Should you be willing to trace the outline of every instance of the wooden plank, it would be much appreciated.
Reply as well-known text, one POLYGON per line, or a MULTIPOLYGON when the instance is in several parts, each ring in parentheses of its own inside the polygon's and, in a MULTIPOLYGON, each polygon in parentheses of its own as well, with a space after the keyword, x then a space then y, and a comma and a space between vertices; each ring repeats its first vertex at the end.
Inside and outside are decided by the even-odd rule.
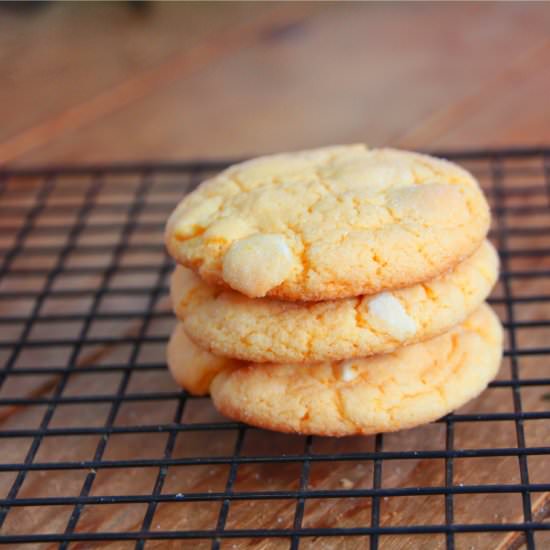
MULTIPOLYGON (((297 16, 292 9, 267 31, 255 34, 245 47, 235 48, 222 58, 212 58, 193 74, 184 73, 106 116, 96 121, 86 120, 80 129, 59 134, 44 147, 29 146, 28 152, 13 160, 24 163, 30 162, 127 159, 237 156, 338 142, 367 141, 373 144, 394 143, 432 116, 466 100, 491 83, 503 81, 508 89, 516 84, 506 75, 544 45, 548 37, 550 11, 542 4, 473 4, 405 6, 355 4, 343 6, 323 6, 310 17, 297 16), (491 21, 491 33, 487 33, 487 21, 491 21), (391 48, 384 45, 391 36, 391 48)), ((541 91, 530 98, 531 109, 548 112, 546 94, 541 91)), ((547 126, 541 125, 530 141, 548 139, 547 126)), ((540 55, 528 68, 532 75, 544 64, 540 55)), ((430 140, 418 138, 418 145, 431 146, 430 140)), ((487 94, 483 104, 492 103, 493 95, 487 94)), ((464 139, 462 145, 469 146, 470 140, 464 139)), ((413 138, 406 143, 417 146, 413 138)), ((459 124, 451 118, 448 125, 459 124)))
POLYGON ((156 68, 166 64, 176 70, 174 59, 240 22, 244 24, 268 11, 269 7, 220 4, 213 3, 200 5, 165 3, 152 5, 145 11, 136 10, 124 3, 94 4, 51 3, 44 9, 24 17, 14 11, 3 10, 0 20, 0 63, 6 76, 0 94, 0 107, 3 122, 0 135, 2 141, 59 117, 66 109, 73 109, 112 89, 117 90, 125 81, 143 78, 156 68))
MULTIPOLYGON (((281 18, 295 17, 305 10, 301 7, 281 8, 277 10, 257 8, 253 6, 245 11, 240 9, 229 11, 229 17, 215 16, 209 27, 203 28, 199 27, 201 40, 197 40, 196 31, 190 33, 191 40, 183 40, 180 49, 150 67, 146 65, 136 74, 120 71, 122 76, 126 78, 89 97, 85 97, 79 102, 67 105, 61 112, 51 114, 44 120, 12 136, 6 138, 0 145, 0 163, 8 162, 63 135, 68 134, 96 120, 101 119, 150 94, 156 89, 164 87, 181 78, 186 78, 199 68, 226 55, 234 50, 243 48, 260 35, 270 26, 280 24, 281 18)), ((71 77, 76 77, 73 70, 71 77)), ((12 103, 16 100, 12 95, 12 103)), ((68 100, 70 96, 64 96, 68 100)))
POLYGON ((550 40, 537 53, 537 59, 545 58, 545 62, 539 64, 527 74, 520 70, 516 74, 512 84, 504 91, 500 91, 496 88, 487 91, 492 98, 487 98, 474 113, 449 126, 433 140, 438 147, 456 147, 468 138, 473 148, 489 143, 496 147, 511 147, 518 143, 536 146, 550 142, 548 131, 550 127, 550 111, 538 105, 538 101, 531 102, 528 98, 542 98, 548 93, 550 82, 550 72, 547 61, 550 54, 550 40))
POLYGON ((447 106, 419 123, 396 140, 399 145, 405 148, 413 146, 420 147, 454 148, 466 145, 470 148, 497 147, 513 147, 519 144, 535 146, 546 143, 550 140, 548 132, 550 113, 544 101, 550 82, 550 73, 547 62, 550 51, 550 36, 493 79, 488 81, 475 93, 447 106), (525 101, 530 97, 534 101, 525 101))

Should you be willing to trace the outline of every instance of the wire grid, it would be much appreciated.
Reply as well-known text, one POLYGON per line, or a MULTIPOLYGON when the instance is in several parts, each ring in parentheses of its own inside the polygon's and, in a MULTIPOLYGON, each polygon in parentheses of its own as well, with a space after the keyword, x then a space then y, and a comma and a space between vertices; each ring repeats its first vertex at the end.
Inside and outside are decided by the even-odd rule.
POLYGON ((507 329, 507 345, 502 373, 479 400, 431 425, 399 434, 341 440, 271 434, 222 419, 206 399, 189 396, 175 388, 166 371, 163 350, 173 321, 167 298, 167 280, 172 264, 163 252, 162 233, 165 220, 181 196, 200 181, 225 166, 226 162, 52 168, 0 171, 0 364, 0 543, 17 547, 44 542, 44 547, 77 548, 87 540, 94 547, 116 542, 115 547, 160 548, 170 540, 202 548, 394 548, 406 537, 411 547, 450 548, 549 547, 546 495, 550 487, 548 336, 550 328, 550 149, 458 152, 445 155, 468 166, 479 178, 492 204, 494 220, 491 236, 501 252, 502 275, 491 301, 507 329))

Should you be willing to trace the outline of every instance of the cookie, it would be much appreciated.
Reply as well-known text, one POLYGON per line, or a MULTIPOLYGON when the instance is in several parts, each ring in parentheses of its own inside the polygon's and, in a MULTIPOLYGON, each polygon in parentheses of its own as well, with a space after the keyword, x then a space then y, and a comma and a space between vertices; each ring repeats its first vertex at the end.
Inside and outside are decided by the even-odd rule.
POLYGON ((228 358, 218 357, 196 346, 187 336, 181 323, 177 323, 170 337, 167 348, 167 363, 173 377, 178 384, 194 395, 207 395, 212 381, 216 374, 224 370, 228 370, 243 365, 241 361, 232 360, 228 358))
POLYGON ((498 257, 492 245, 486 240, 473 255, 459 264, 451 271, 430 281, 391 292, 332 301, 295 303, 265 298, 250 299, 237 292, 207 284, 191 271, 182 267, 176 268, 171 280, 171 294, 176 314, 182 321, 187 333, 199 346, 216 354, 256 362, 315 362, 365 356, 393 351, 398 347, 434 337, 462 321, 485 300, 496 281, 498 270, 498 257))
POLYGON ((394 353, 367 358, 309 365, 295 364, 254 364, 216 357, 200 349, 188 339, 179 323, 171 338, 168 356, 170 370, 177 381, 191 393, 203 395, 210 391, 216 407, 228 417, 257 426, 278 431, 325 435, 369 434, 404 429, 435 420, 457 408, 478 395, 497 374, 502 354, 502 329, 496 316, 487 305, 483 305, 464 322, 446 333, 428 341, 401 348, 394 353))
POLYGON ((478 311, 456 328, 431 340, 402 348, 391 354, 337 363, 322 363, 310 366, 261 364, 250 365, 217 374, 211 383, 210 392, 215 405, 225 416, 256 426, 277 431, 336 436, 396 431, 433 421, 456 409, 478 395, 497 374, 502 354, 502 331, 499 321, 488 306, 483 305, 478 311))
POLYGON ((175 260, 197 272, 205 282, 229 287, 251 298, 269 297, 292 301, 311 301, 343 298, 406 287, 438 276, 472 254, 480 245, 488 231, 490 215, 487 203, 476 181, 468 172, 449 162, 424 155, 389 149, 369 149, 362 145, 351 145, 269 156, 235 165, 206 181, 182 200, 170 217, 166 229, 166 246, 175 260))

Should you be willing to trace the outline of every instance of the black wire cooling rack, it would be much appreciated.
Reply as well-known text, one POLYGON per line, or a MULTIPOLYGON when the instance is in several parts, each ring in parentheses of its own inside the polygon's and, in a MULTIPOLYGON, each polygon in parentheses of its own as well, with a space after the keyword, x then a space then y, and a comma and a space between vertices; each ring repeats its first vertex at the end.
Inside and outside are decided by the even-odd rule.
POLYGON ((401 433, 367 438, 336 439, 277 435, 224 420, 213 410, 208 399, 190 397, 173 386, 164 364, 164 347, 173 322, 166 294, 171 263, 163 252, 162 233, 165 220, 181 196, 201 180, 223 167, 225 162, 73 167, 0 171, 0 543, 14 547, 111 548, 370 548, 550 548, 547 495, 550 488, 550 361, 550 149, 458 152, 447 155, 476 173, 492 202, 494 221, 491 235, 502 256, 502 276, 491 300, 506 327, 507 343, 500 377, 475 402, 431 425, 401 433))

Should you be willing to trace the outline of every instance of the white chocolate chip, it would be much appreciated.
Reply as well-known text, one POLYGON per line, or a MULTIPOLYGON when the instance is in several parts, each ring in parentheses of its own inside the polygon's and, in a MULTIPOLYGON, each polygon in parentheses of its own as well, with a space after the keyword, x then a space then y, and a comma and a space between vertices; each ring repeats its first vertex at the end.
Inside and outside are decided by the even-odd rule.
POLYGON ((283 236, 276 234, 255 234, 235 242, 231 245, 223 260, 223 278, 231 287, 251 298, 263 297, 272 289, 285 280, 294 268, 296 261, 290 249, 283 236))
POLYGON ((221 197, 217 196, 203 201, 195 207, 185 208, 179 212, 176 210, 177 217, 173 215, 169 220, 168 226, 173 227, 177 238, 188 238, 193 236, 202 228, 206 226, 215 212, 217 212, 222 202, 221 197))
POLYGON ((240 218, 234 217, 224 217, 212 224, 204 234, 205 241, 220 239, 228 241, 232 241, 240 239, 249 235, 255 231, 250 225, 240 218))
POLYGON ((248 189, 257 187, 260 183, 273 181, 274 176, 282 180, 295 179, 303 174, 312 172, 312 163, 302 156, 289 157, 285 155, 272 155, 274 156, 261 157, 247 161, 231 169, 229 174, 234 173, 241 183, 248 189))
POLYGON ((340 364, 340 375, 342 381, 347 382, 351 381, 357 377, 358 373, 354 366, 354 361, 345 361, 340 364))
POLYGON ((327 179, 337 181, 341 190, 368 189, 372 194, 391 187, 404 187, 414 183, 414 175, 408 161, 399 159, 387 159, 380 154, 367 156, 363 155, 347 158, 345 157, 335 162, 332 167, 327 170, 327 179))
POLYGON ((368 301, 368 305, 369 319, 375 327, 402 341, 416 334, 417 328, 415 321, 407 313, 400 302, 390 292, 384 292, 375 296, 368 301))
POLYGON ((423 185, 401 189, 392 189, 387 194, 387 206, 397 218, 414 222, 419 222, 428 226, 445 226, 451 223, 456 226, 468 223, 471 217, 465 196, 457 186, 435 183, 424 183, 423 185))

